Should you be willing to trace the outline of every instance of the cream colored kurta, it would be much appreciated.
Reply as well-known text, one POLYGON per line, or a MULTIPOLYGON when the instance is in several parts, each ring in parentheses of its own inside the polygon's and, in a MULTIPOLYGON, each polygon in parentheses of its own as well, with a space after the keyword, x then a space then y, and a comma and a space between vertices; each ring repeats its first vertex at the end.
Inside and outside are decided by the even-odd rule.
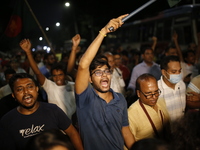
MULTIPOLYGON (((130 129, 133 134, 135 137, 136 141, 140 140, 140 139, 156 137, 153 129, 145 113, 139 103, 139 100, 138 100, 130 106, 128 110, 129 123, 130 129)), ((169 116, 166 107, 164 99, 160 98, 159 98, 157 102, 158 111, 156 112, 153 108, 149 106, 144 104, 144 106, 149 114, 157 130, 158 131, 162 130, 163 126, 163 124, 164 123, 165 124, 169 123, 169 116), (160 112, 161 111, 163 117, 163 123, 161 117, 160 112)))

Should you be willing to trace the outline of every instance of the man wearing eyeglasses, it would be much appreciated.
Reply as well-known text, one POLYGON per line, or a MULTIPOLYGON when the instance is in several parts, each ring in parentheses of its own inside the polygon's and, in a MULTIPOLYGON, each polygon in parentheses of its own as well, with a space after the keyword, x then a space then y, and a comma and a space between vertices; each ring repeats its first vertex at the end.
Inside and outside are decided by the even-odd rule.
POLYGON ((149 74, 142 74, 137 78, 136 83, 136 91, 138 98, 138 100, 131 105, 128 109, 129 122, 131 131, 135 137, 136 142, 137 141, 146 138, 151 138, 166 139, 168 134, 169 134, 169 116, 163 99, 160 99, 159 96, 161 92, 158 87, 156 78, 153 75, 149 74))
POLYGON ((121 93, 117 93, 113 91, 110 87, 111 79, 111 74, 110 67, 107 61, 99 57, 95 57, 102 42, 107 33, 112 32, 108 29, 112 26, 115 30, 123 24, 121 20, 127 15, 123 15, 119 17, 114 19, 113 19, 104 27, 99 31, 99 33, 83 55, 79 63, 75 84, 77 111, 78 120, 80 132, 84 147, 85 150, 123 150, 124 144, 130 149, 135 140, 129 128, 128 118, 127 113, 127 103, 124 97, 121 93), (92 86, 89 86, 91 82, 92 86))

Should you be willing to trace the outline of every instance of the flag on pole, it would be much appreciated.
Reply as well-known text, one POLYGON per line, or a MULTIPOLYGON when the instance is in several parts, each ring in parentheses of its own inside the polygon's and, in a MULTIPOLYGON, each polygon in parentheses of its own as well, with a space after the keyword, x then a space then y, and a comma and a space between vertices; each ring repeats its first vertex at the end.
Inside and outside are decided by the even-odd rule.
POLYGON ((14 9, 13 7, 13 12, 8 23, 4 33, 5 34, 1 35, 0 40, 1 51, 12 50, 10 49, 18 48, 19 46, 19 42, 24 38, 30 38, 34 36, 34 34, 35 30, 39 29, 39 28, 30 11, 24 0, 16 0, 15 3, 16 3, 14 9))
POLYGON ((181 0, 167 0, 170 7, 172 7, 179 3, 181 0))

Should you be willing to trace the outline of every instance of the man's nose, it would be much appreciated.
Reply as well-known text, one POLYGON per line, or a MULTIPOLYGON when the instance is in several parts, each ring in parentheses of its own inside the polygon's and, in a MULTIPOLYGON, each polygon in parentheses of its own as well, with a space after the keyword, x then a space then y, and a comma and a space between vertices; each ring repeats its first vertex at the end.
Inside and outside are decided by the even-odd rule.
POLYGON ((28 89, 26 87, 24 88, 23 89, 24 93, 28 93, 28 89))

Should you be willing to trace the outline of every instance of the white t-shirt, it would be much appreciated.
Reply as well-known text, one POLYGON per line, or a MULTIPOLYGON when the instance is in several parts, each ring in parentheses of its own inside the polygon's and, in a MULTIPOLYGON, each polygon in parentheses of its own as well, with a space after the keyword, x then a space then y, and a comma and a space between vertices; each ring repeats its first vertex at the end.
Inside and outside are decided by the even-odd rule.
POLYGON ((2 98, 12 93, 11 89, 9 85, 10 84, 6 84, 6 85, 0 88, 0 98, 2 98))
POLYGON ((124 90, 125 86, 125 83, 123 79, 121 70, 119 68, 115 68, 113 71, 111 81, 111 86, 110 86, 113 90, 113 91, 123 94, 125 94, 125 88, 124 90))
POLYGON ((48 98, 48 102, 51 103, 55 104, 63 110, 71 120, 72 115, 75 113, 76 109, 75 97, 74 92, 74 82, 69 82, 65 85, 61 86, 56 85, 56 83, 50 80, 46 79, 45 80, 45 81, 42 87, 43 87, 47 94, 48 98))

